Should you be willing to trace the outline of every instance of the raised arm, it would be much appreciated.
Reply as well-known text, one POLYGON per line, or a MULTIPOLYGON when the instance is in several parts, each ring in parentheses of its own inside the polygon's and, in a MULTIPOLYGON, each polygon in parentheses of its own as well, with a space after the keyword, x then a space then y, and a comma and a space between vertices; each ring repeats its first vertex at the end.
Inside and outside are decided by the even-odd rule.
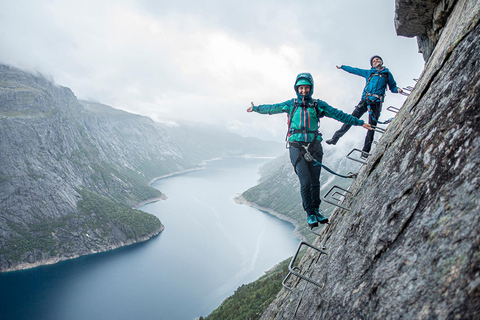
POLYGON ((352 67, 344 65, 342 65, 339 67, 337 66, 338 69, 341 69, 352 74, 354 74, 363 77, 367 79, 370 75, 370 70, 357 68, 352 67))
POLYGON ((254 104, 255 103, 251 102, 251 106, 247 109, 247 112, 252 112, 253 110, 254 104))
POLYGON ((284 112, 288 113, 290 112, 293 105, 293 99, 281 103, 275 104, 254 105, 253 101, 252 103, 251 101, 251 105, 247 110, 247 112, 256 112, 262 114, 276 114, 284 112))

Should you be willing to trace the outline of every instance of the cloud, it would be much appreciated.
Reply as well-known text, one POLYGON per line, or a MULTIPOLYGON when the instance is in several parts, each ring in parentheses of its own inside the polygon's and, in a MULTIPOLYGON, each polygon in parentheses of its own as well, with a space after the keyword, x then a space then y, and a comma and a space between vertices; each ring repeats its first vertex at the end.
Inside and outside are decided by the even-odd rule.
MULTIPOLYGON (((95 100, 131 112, 146 115, 157 121, 169 122, 176 118, 227 126, 244 135, 258 135, 270 139, 283 139, 286 128, 286 116, 262 116, 244 112, 251 100, 257 104, 281 102, 293 97, 293 82, 298 72, 312 72, 316 82, 315 97, 325 100, 333 106, 350 112, 359 99, 365 80, 335 69, 335 64, 344 64, 367 68, 369 59, 374 53, 382 56, 400 85, 413 85, 411 78, 419 76, 424 63, 417 51, 415 40, 397 37, 393 28, 394 4, 383 0, 344 0, 325 2, 306 0, 301 2, 264 0, 258 1, 175 1, 131 0, 105 1, 3 0, 0 16, 0 62, 43 73, 54 78, 57 83, 71 88, 79 98, 95 100)), ((340 125, 335 120, 325 120, 321 127, 328 133, 340 125)), ((405 97, 389 94, 386 101, 400 105, 405 97)))

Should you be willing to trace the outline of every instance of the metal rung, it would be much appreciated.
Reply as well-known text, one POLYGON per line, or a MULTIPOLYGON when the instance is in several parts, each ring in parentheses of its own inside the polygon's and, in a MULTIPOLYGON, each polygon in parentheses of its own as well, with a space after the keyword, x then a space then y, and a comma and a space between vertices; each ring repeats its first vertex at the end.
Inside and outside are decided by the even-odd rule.
MULTIPOLYGON (((293 288, 289 287, 286 285, 286 281, 288 281, 288 279, 292 274, 293 273, 289 272, 282 282, 282 286, 286 289, 292 292, 293 292, 293 288)), ((301 272, 301 269, 297 267, 292 268, 299 271, 297 272, 301 272)))
POLYGON ((349 154, 347 154, 346 158, 360 163, 362 164, 366 164, 368 162, 355 158, 351 157, 351 154, 355 152, 356 151, 360 152, 361 155, 363 151, 359 149, 354 148, 349 154))
POLYGON ((397 113, 401 110, 400 109, 392 106, 389 106, 387 109, 387 110, 392 112, 397 113))
POLYGON ((413 91, 414 87, 410 86, 405 87, 407 88, 403 88, 409 91, 413 91))
POLYGON ((347 192, 348 193, 352 194, 352 192, 338 186, 334 186, 324 195, 323 200, 328 203, 341 208, 345 210, 350 211, 350 209, 339 204, 339 203, 343 200, 339 198, 335 198, 334 195, 340 195, 341 197, 345 197, 347 192), (341 193, 337 191, 333 192, 334 189, 338 189, 342 191, 344 192, 342 193, 341 193), (330 201, 331 198, 337 202, 330 201), (330 198, 326 198, 329 196, 330 195, 330 198), (330 194, 331 192, 332 194, 331 196, 330 194))
POLYGON ((338 196, 342 197, 345 195, 342 193, 338 192, 334 192, 331 196, 331 198, 338 201, 342 201, 342 199, 340 198, 335 198, 336 195, 340 195, 338 196))
POLYGON ((319 283, 303 275, 296 271, 297 270, 301 270, 297 267, 294 267, 293 265, 300 251, 302 246, 305 245, 317 251, 321 254, 328 254, 327 252, 308 243, 303 241, 301 241, 298 247, 295 255, 293 256, 291 261, 289 265, 289 269, 290 273, 305 280, 318 286, 318 287, 322 287, 323 286, 319 283))
POLYGON ((372 130, 374 131, 382 134, 385 133, 386 129, 376 126, 372 126, 372 130))
POLYGON ((416 82, 420 81, 418 80, 420 79, 414 79, 416 78, 412 79, 416 82))
POLYGON ((408 97, 409 95, 409 94, 405 92, 401 92, 400 94, 408 97))

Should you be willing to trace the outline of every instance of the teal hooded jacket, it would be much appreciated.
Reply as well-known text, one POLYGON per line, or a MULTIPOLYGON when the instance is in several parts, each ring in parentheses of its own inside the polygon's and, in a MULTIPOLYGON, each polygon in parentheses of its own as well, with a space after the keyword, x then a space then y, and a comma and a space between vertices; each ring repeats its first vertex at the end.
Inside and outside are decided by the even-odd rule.
POLYGON ((311 142, 315 139, 320 141, 323 139, 319 133, 320 119, 324 116, 335 119, 346 124, 359 126, 363 125, 364 121, 342 111, 332 107, 322 100, 312 98, 314 90, 314 83, 313 78, 310 73, 301 73, 296 78, 295 84, 301 79, 307 79, 311 84, 311 89, 308 95, 302 97, 298 92, 296 85, 294 87, 297 97, 296 99, 292 99, 281 103, 273 104, 267 104, 254 106, 252 111, 262 114, 270 114, 287 113, 289 117, 289 126, 288 141, 293 142, 311 142), (295 109, 295 100, 298 103, 295 109))

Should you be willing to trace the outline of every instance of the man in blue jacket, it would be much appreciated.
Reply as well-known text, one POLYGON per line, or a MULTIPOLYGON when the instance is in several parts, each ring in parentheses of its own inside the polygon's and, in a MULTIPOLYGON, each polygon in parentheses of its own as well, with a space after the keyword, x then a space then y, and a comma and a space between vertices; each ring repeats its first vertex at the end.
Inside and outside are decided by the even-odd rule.
MULTIPOLYGON (((387 68, 383 66, 383 61, 380 56, 376 55, 370 59, 371 69, 361 69, 343 65, 341 67, 337 66, 337 69, 342 69, 348 72, 366 78, 366 84, 362 94, 361 100, 352 113, 353 117, 360 118, 365 112, 369 111, 369 124, 376 127, 380 115, 387 85, 392 93, 403 93, 402 89, 397 87, 396 83, 393 76, 387 68)), ((368 130, 362 151, 362 157, 367 158, 370 151, 374 136, 374 130, 368 130)), ((332 138, 326 141, 327 144, 335 145, 342 136, 350 129, 351 125, 345 124, 337 131, 336 131, 332 138)))
POLYGON ((275 114, 286 113, 288 117, 288 129, 287 138, 291 163, 299 179, 303 207, 307 214, 307 223, 312 228, 324 223, 328 223, 328 219, 320 213, 319 207, 321 202, 320 197, 320 178, 321 166, 317 164, 322 162, 323 150, 321 145, 322 137, 319 131, 320 118, 325 116, 350 125, 361 126, 371 131, 371 126, 363 121, 332 107, 323 100, 312 98, 314 90, 314 81, 310 73, 301 73, 296 78, 294 86, 296 97, 281 103, 273 104, 254 105, 253 101, 246 112, 256 112, 262 114, 275 114))

